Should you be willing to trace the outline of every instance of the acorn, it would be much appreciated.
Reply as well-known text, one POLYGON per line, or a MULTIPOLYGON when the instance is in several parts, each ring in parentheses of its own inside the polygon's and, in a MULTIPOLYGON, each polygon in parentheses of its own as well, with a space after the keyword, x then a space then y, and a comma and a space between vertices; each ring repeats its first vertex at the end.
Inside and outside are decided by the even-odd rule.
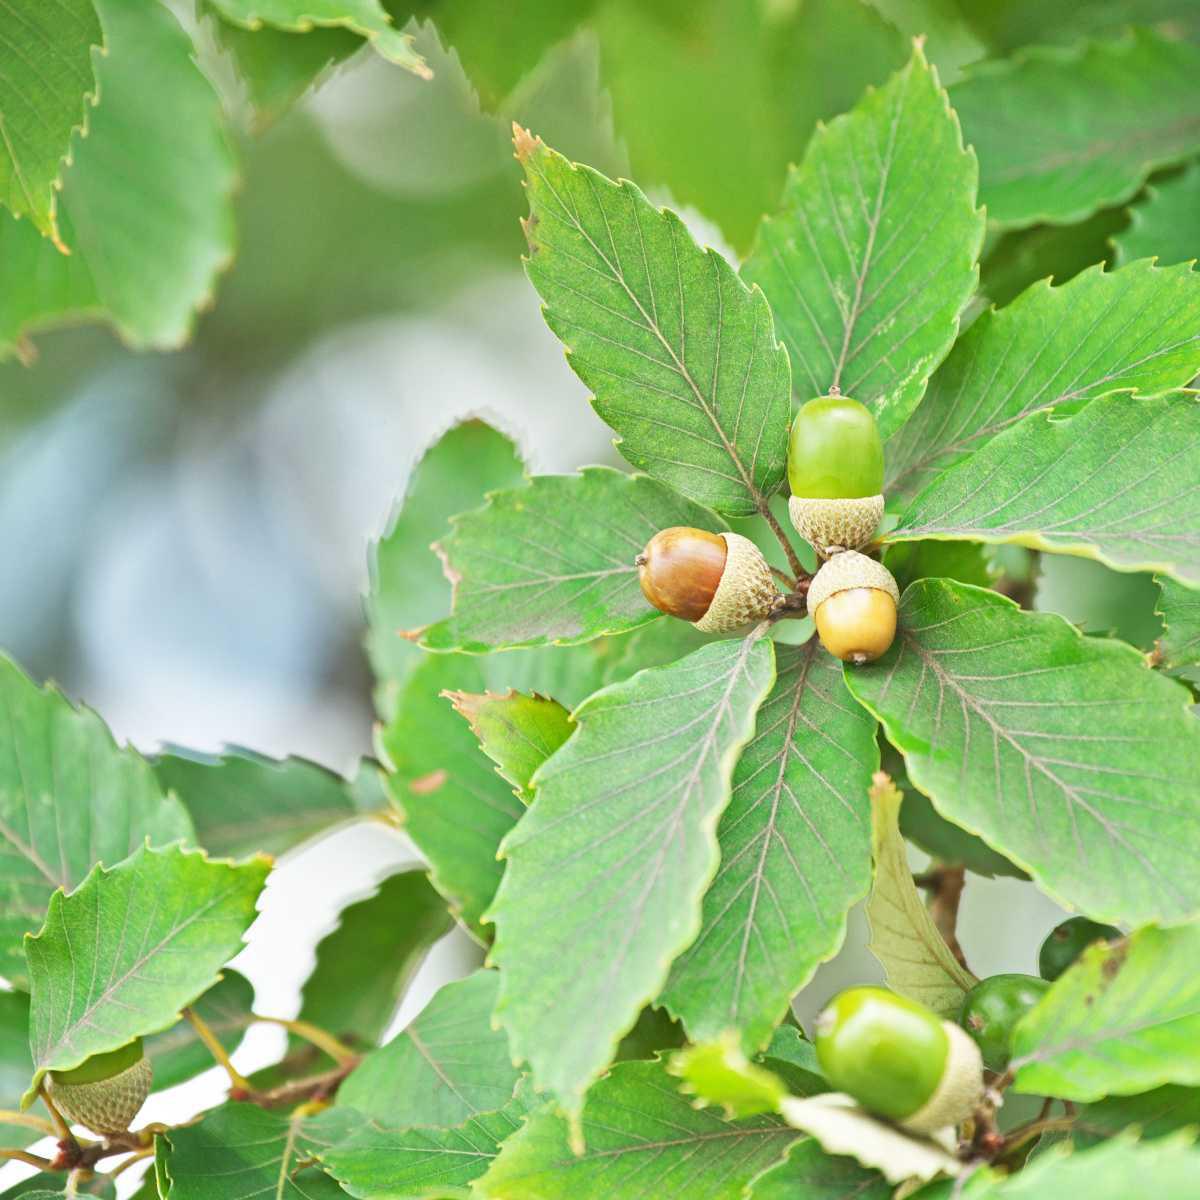
POLYGON ((871 541, 884 512, 883 486, 884 465, 882 440, 873 414, 861 402, 834 393, 805 402, 794 418, 789 436, 788 471, 792 494, 788 511, 797 530, 824 559, 840 551, 858 549, 871 541))
POLYGON ((1061 922, 1047 937, 1039 950, 1039 969, 1042 979, 1052 982, 1057 979, 1072 965, 1087 946, 1101 940, 1110 941, 1123 937, 1122 932, 1114 926, 1095 922, 1085 917, 1075 917, 1061 922))
POLYGON ((726 633, 770 614, 779 594, 773 583, 769 566, 758 547, 748 539, 733 532, 715 533, 691 527, 671 527, 655 533, 636 560, 642 592, 651 605, 663 612, 693 623, 703 633, 726 633))
POLYGON ((858 665, 878 659, 891 646, 896 630, 899 589, 890 571, 880 563, 855 551, 842 551, 823 564, 811 581, 807 595, 807 611, 813 616, 821 643, 835 658, 858 665))
POLYGON ((144 1056, 142 1040, 138 1038, 114 1051, 92 1056, 79 1066, 65 1071, 49 1071, 48 1089, 53 1102, 70 1122, 82 1125, 100 1135, 123 1134, 137 1115, 150 1091, 152 1072, 150 1061, 144 1056))
POLYGON ((990 1069, 999 1073, 1007 1067, 1012 1054, 1014 1033, 1017 1024, 1024 1015, 1037 1004, 1049 989, 1048 981, 1030 975, 1011 973, 992 976, 980 982, 967 993, 962 1004, 959 1023, 979 1047, 984 1064, 990 1069))
POLYGON ((983 1096, 982 1060, 978 1046, 959 1026, 944 1020, 919 1003, 880 987, 859 987, 840 993, 817 1018, 814 1046, 825 1077, 834 1088, 849 1095, 864 1108, 915 1133, 930 1134, 958 1124, 970 1116, 983 1096))

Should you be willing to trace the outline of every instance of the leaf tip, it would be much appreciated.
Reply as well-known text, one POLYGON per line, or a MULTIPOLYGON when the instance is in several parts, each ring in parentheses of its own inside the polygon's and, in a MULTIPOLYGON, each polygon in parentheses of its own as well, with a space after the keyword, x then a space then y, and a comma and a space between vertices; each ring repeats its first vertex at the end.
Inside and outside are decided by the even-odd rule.
POLYGON ((529 130, 521 126, 518 122, 514 121, 512 126, 514 151, 514 156, 523 166, 543 143, 540 137, 532 134, 529 130))

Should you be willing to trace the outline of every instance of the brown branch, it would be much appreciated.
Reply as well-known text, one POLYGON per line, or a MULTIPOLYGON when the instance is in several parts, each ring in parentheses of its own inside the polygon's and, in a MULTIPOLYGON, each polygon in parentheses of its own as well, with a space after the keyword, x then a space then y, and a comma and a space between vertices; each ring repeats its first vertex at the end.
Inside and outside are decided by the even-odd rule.
POLYGON ((914 877, 914 883, 930 891, 929 910, 935 925, 955 958, 964 969, 969 969, 963 951, 956 934, 957 919, 961 897, 965 884, 965 867, 939 865, 921 875, 914 877))
POLYGON ((790 568, 797 583, 811 578, 810 574, 805 570, 790 539, 786 534, 779 522, 770 509, 768 499, 761 497, 757 497, 759 512, 770 528, 786 554, 790 568))
POLYGON ((358 1064, 359 1059, 355 1057, 352 1061, 343 1063, 331 1070, 302 1079, 289 1082, 267 1090, 251 1089, 247 1090, 235 1089, 230 1092, 230 1098, 252 1103, 264 1108, 272 1108, 296 1104, 308 1100, 326 1100, 334 1094, 340 1084, 358 1064))

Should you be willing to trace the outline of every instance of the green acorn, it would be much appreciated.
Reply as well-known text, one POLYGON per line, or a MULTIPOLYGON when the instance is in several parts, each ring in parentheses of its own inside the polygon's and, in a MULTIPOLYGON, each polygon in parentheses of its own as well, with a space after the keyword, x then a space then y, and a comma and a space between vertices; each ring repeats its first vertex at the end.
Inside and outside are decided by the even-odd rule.
POLYGON ((1043 979, 1051 982, 1057 979, 1072 965, 1087 946, 1099 940, 1110 941, 1122 937, 1122 932, 1114 926, 1095 922, 1085 917, 1073 917, 1059 924, 1047 937, 1040 948, 1039 957, 1039 971, 1043 979))
POLYGON ((795 528, 824 559, 841 550, 856 550, 870 542, 883 516, 883 445, 873 414, 860 402, 835 393, 808 401, 796 414, 789 437, 788 471, 792 494, 788 509, 795 528))
POLYGON ((816 1020, 815 1048, 825 1076, 832 1086, 850 1096, 866 1109, 918 1134, 930 1134, 960 1123, 973 1113, 983 1094, 982 1060, 977 1045, 956 1025, 940 1019, 923 1005, 882 988, 860 987, 843 992, 832 1001, 816 1020))
POLYGON ((978 1045, 985 1065, 993 1071, 1002 1072, 1007 1067, 1012 1054, 1013 1035, 1018 1021, 1044 997, 1050 985, 1044 979, 1022 974, 999 974, 981 981, 964 996, 959 1023, 978 1045))
POLYGON ((125 1132, 140 1110, 150 1090, 152 1074, 151 1063, 144 1057, 142 1040, 138 1038, 117 1050, 93 1056, 77 1067, 64 1071, 50 1071, 48 1078, 48 1089, 53 1102, 70 1122, 82 1125, 98 1134, 109 1135, 125 1132))

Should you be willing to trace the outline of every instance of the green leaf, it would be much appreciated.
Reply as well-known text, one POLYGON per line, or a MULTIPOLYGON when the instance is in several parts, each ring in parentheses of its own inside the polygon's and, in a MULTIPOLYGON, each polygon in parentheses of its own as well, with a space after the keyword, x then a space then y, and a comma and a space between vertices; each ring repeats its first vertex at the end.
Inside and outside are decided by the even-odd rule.
POLYGON ((364 1123, 354 1134, 319 1155, 322 1163, 350 1195, 362 1200, 417 1200, 470 1197, 472 1193, 470 1185, 489 1168, 503 1142, 520 1128, 522 1119, 538 1102, 524 1083, 504 1108, 470 1118, 461 1125, 450 1129, 422 1127, 406 1129, 381 1128, 375 1123, 364 1123))
POLYGON ((1200 16, 1191 0, 1061 0, 1051 6, 1036 0, 974 0, 964 8, 971 23, 999 56, 1031 43, 1053 43, 1074 44, 1082 37, 1119 31, 1131 24, 1161 26, 1178 38, 1194 30, 1200 16))
POLYGON ((1082 43, 1069 48, 1036 47, 1010 60, 977 67, 951 89, 951 100, 980 159, 980 194, 991 221, 1012 227, 1047 221, 1066 225, 1133 196, 1153 169, 1183 160, 1200 150, 1200 48, 1140 30, 1118 41, 1082 43))
POLYGON ((1026 612, 996 593, 944 580, 926 580, 910 586, 901 599, 899 633, 889 654, 867 668, 847 670, 848 685, 857 698, 882 719, 889 739, 904 753, 910 780, 933 800, 940 814, 978 835, 1028 871, 1048 895, 1101 921, 1183 921, 1200 910, 1200 878, 1193 868, 1200 851, 1200 820, 1188 782, 1200 777, 1200 727, 1188 711, 1190 696, 1181 685, 1148 669, 1138 652, 1119 642, 1084 637, 1055 614, 1026 612))
MULTIPOLYGON (((174 1086, 198 1075, 214 1066, 213 1055, 188 1021, 184 1020, 144 1040, 144 1051, 153 1068, 153 1085, 156 1090, 174 1086)), ((249 981, 235 971, 227 969, 222 972, 219 981, 190 1006, 216 1036, 227 1053, 232 1054, 241 1042, 246 1030, 252 1022, 254 991, 249 981)))
POLYGON ((1143 928, 1122 941, 1091 945, 1016 1027, 1012 1065, 1016 1090, 1078 1101, 1095 1101, 1107 1096, 1143 1092, 1163 1084, 1200 1085, 1200 977, 1194 968, 1200 954, 1200 926, 1192 925, 1174 929, 1143 928))
POLYGON ((486 943, 492 931, 483 928, 479 919, 494 895, 504 869, 496 857, 501 840, 526 809, 480 750, 473 734, 441 694, 450 690, 484 691, 486 682, 479 659, 431 654, 413 671, 399 696, 394 718, 381 734, 381 750, 389 765, 388 792, 403 818, 404 829, 428 862, 431 882, 477 938, 486 943))
POLYGON ((791 172, 778 215, 765 219, 742 274, 765 291, 792 359, 796 389, 806 396, 824 395, 835 386, 873 408, 884 436, 899 427, 920 399, 930 375, 949 350, 957 334, 959 313, 974 289, 985 217, 975 204, 977 167, 973 153, 964 149, 958 123, 936 78, 918 47, 906 67, 879 90, 869 92, 850 113, 818 129, 800 166, 791 172))
POLYGON ((316 966, 303 985, 300 1017, 353 1043, 372 1045, 383 1035, 408 987, 432 945, 451 930, 453 923, 442 901, 421 869, 397 872, 384 879, 373 893, 343 909, 337 928, 323 938, 316 948, 316 966))
POLYGON ((885 444, 886 492, 895 502, 913 497, 936 474, 982 446, 990 438, 1031 413, 1057 408, 1071 412, 1102 396, 1124 391, 1146 398, 1164 395, 1187 385, 1200 369, 1200 277, 1185 266, 1162 269, 1143 261, 1112 272, 1090 269, 1057 289, 1044 281, 1030 288, 1008 308, 984 313, 966 332, 931 381, 923 401, 906 425, 885 444))
POLYGON ((1168 1085, 1140 1094, 1107 1098, 1085 1106, 1079 1111, 1076 1121, 1061 1137, 1077 1149, 1086 1149, 1119 1136, 1132 1126, 1137 1128, 1139 1141, 1149 1141, 1164 1137, 1184 1129, 1193 1129, 1200 1125, 1200 1089, 1168 1085))
POLYGON ((1161 593, 1156 611, 1163 617, 1164 632, 1159 644, 1165 665, 1172 667, 1200 665, 1200 593, 1184 586, 1169 578, 1156 579, 1161 593))
POLYGON ((720 530, 724 525, 715 515, 653 479, 602 467, 589 467, 574 475, 533 476, 524 487, 491 494, 483 507, 453 519, 451 532, 437 547, 453 585, 452 615, 423 631, 422 645, 439 651, 458 650, 481 653, 509 647, 572 643, 633 629, 661 616, 643 597, 634 560, 659 529, 678 525, 720 530))
POLYGON ((987 56, 987 48, 969 25, 955 0, 870 0, 871 4, 892 24, 910 38, 922 38, 930 62, 936 67, 943 82, 948 85, 961 77, 963 66, 987 56))
POLYGON ((1192 262, 1200 256, 1200 167, 1194 164, 1179 174, 1146 188, 1144 197, 1130 208, 1130 225, 1114 238, 1118 261, 1126 262, 1145 257, 1155 257, 1162 264, 1192 262))
POLYGON ((730 515, 749 515, 766 507, 766 497, 782 483, 786 464, 786 432, 791 413, 788 356, 776 339, 768 304, 759 291, 748 289, 718 252, 701 249, 675 213, 654 208, 633 183, 615 183, 589 168, 574 165, 521 130, 516 137, 517 155, 525 170, 531 215, 524 225, 529 246, 526 272, 542 297, 546 322, 566 346, 572 368, 592 391, 595 410, 620 436, 617 447, 629 462, 657 476, 690 498, 730 515))
POLYGON ((72 163, 64 179, 59 229, 72 254, 63 256, 28 223, 0 216, 0 355, 22 346, 27 333, 85 320, 107 319, 133 348, 174 349, 188 339, 196 310, 211 302, 217 274, 231 262, 234 241, 232 207, 235 167, 216 93, 193 59, 193 44, 166 7, 137 0, 95 0, 107 40, 107 53, 95 60, 101 102, 90 115, 88 136, 72 140, 72 163))
POLYGON ((796 1135, 771 1114, 734 1121, 726 1118, 716 1108, 695 1109, 660 1062, 620 1063, 590 1091, 582 1117, 583 1153, 573 1153, 567 1122, 548 1106, 533 1113, 520 1131, 508 1139, 487 1174, 477 1183, 475 1194, 482 1200, 640 1200, 653 1196, 680 1195, 692 1200, 741 1200, 744 1184, 777 1159, 796 1135))
POLYGON ((480 969, 465 979, 443 986, 410 1025, 386 1045, 370 1052, 344 1083, 338 1094, 338 1104, 354 1109, 368 1119, 390 1128, 410 1126, 455 1127, 474 1117, 502 1109, 512 1100, 520 1075, 511 1061, 504 1032, 491 1028, 491 1014, 496 1001, 499 981, 497 972, 480 969))
MULTIPOLYGON (((30 1000, 28 994, 20 991, 0 991, 0 1113, 17 1110, 33 1069, 29 1048, 29 1018, 30 1000)), ((42 1135, 37 1131, 24 1126, 6 1123, 0 1115, 0 1145, 20 1148, 40 1139, 42 1135)))
POLYGON ((890 1200, 894 1189, 880 1173, 862 1167, 850 1158, 826 1154, 815 1138, 802 1138, 792 1143, 781 1162, 769 1168, 751 1182, 747 1194, 753 1200, 797 1200, 800 1196, 806 1200, 890 1200))
POLYGON ((359 815, 346 780, 322 766, 297 757, 278 761, 235 746, 220 755, 209 755, 174 747, 154 761, 154 770, 162 787, 182 800, 194 822, 197 840, 212 855, 243 856, 259 851, 279 856, 333 826, 359 815))
POLYGON ((5 30, 0 35, 0 124, 3 146, 0 152, 0 201, 16 216, 26 215, 41 234, 57 241, 56 195, 74 131, 82 128, 97 92, 91 50, 103 44, 103 34, 92 0, 65 0, 49 7, 41 0, 11 0, 6 6, 5 30))
POLYGON ((886 775, 876 775, 872 789, 874 883, 865 909, 871 935, 869 948, 883 968, 890 989, 923 1004, 943 1018, 956 1019, 964 996, 979 981, 957 961, 937 928, 916 885, 908 861, 906 844, 898 826, 903 795, 886 775))
POLYGON ((92 1055, 113 1050, 138 1037, 165 1030, 177 1020, 180 1010, 213 985, 220 969, 243 945, 242 935, 255 918, 255 904, 270 869, 270 861, 261 856, 241 864, 210 860, 202 853, 173 846, 159 851, 144 847, 111 870, 98 864, 80 887, 68 895, 55 891, 42 931, 25 939, 31 986, 30 1040, 36 1074, 27 1097, 31 1096, 46 1071, 73 1069, 92 1055))
POLYGON ((888 540, 959 539, 1019 545, 1095 559, 1121 571, 1156 570, 1200 586, 1200 492, 1195 485, 1200 475, 1200 406, 1193 397, 1180 395, 1145 401, 1118 395, 1095 400, 1076 415, 1059 420, 1044 412, 1032 414, 994 437, 967 461, 933 479, 904 512, 888 540))
POLYGON ((817 1094, 829 1090, 816 1056, 815 1047, 805 1039, 802 1032, 795 1025, 785 1024, 776 1029, 767 1048, 754 1060, 760 1062, 783 1080, 792 1094, 804 1096, 817 1094))
POLYGON ((480 420, 468 420, 449 429, 428 449, 412 469, 405 496, 391 516, 385 534, 369 548, 370 585, 366 600, 368 628, 366 649, 380 687, 376 703, 385 717, 392 715, 395 691, 420 657, 419 648, 400 634, 438 620, 449 608, 450 586, 430 545, 445 535, 451 516, 482 504, 488 492, 518 486, 523 480, 523 462, 510 438, 480 420))
POLYGON ((396 29, 378 0, 207 0, 224 18, 254 31, 264 25, 287 32, 302 33, 317 27, 338 27, 360 35, 368 40, 381 56, 423 78, 432 76, 428 67, 414 48, 411 36, 396 29))
POLYGON ((717 829, 722 863, 704 898, 702 931, 675 964, 661 1001, 684 1022, 693 1040, 708 1042, 730 1028, 740 1032, 746 1050, 759 1049, 788 1010, 791 998, 811 977, 817 966, 834 955, 843 942, 847 910, 865 895, 870 879, 870 837, 867 789, 878 762, 874 720, 846 694, 839 664, 812 638, 804 647, 777 646, 777 679, 759 712, 755 736, 742 753, 734 773, 732 799, 717 829))
POLYGON ((449 694, 455 710, 468 722, 484 753, 496 763, 498 773, 513 785, 515 794, 526 803, 533 799, 532 777, 541 764, 565 742, 574 729, 569 712, 556 701, 536 694, 528 695, 511 690, 504 695, 457 692, 449 694))
POLYGON ((948 865, 960 865, 984 877, 1006 876, 1027 879, 1027 874, 989 846, 981 839, 943 818, 924 794, 912 790, 906 793, 900 814, 900 829, 903 836, 939 862, 948 865))
POLYGON ((784 1082, 772 1072, 748 1060, 740 1048, 740 1039, 735 1031, 730 1031, 720 1039, 691 1046, 671 1056, 668 1069, 672 1075, 682 1080, 682 1091, 697 1097, 697 1103, 721 1106, 729 1117, 744 1117, 778 1110, 780 1101, 788 1094, 784 1082))
POLYGON ((6 735, 0 741, 0 974, 17 983, 27 979, 22 935, 41 926, 52 893, 59 887, 69 890, 80 884, 97 861, 113 866, 149 839, 155 846, 193 836, 186 810, 172 797, 164 797, 148 764, 131 748, 118 748, 100 717, 84 707, 76 708, 51 685, 39 689, 11 660, 0 654, 0 707, 6 735))
POLYGON ((508 866, 488 916, 498 926, 491 958, 501 969, 501 991, 495 1018, 508 1032, 514 1059, 530 1062, 538 1089, 552 1091, 569 1113, 578 1114, 586 1088, 611 1061, 618 1041, 663 986, 672 960, 699 933, 702 896, 719 863, 715 826, 730 796, 730 781, 739 751, 753 732, 755 713, 774 679, 773 647, 767 639, 714 642, 670 666, 647 670, 590 698, 576 712, 577 732, 537 773, 537 798, 501 847, 508 866))
POLYGON ((901 590, 910 583, 925 577, 944 577, 981 587, 990 587, 994 582, 996 573, 984 547, 965 542, 925 541, 899 542, 885 546, 883 561, 894 576, 901 590))

